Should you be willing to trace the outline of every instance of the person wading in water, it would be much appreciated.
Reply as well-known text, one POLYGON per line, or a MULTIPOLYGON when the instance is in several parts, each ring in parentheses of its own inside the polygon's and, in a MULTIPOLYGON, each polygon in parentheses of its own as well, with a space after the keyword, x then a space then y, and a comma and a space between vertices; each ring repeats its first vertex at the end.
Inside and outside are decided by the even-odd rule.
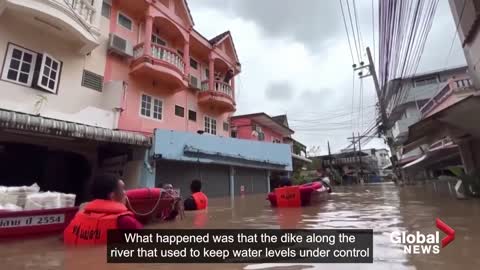
POLYGON ((192 195, 184 201, 184 209, 189 211, 196 210, 202 210, 207 208, 208 206, 208 198, 202 191, 201 193, 202 184, 200 180, 193 180, 190 186, 191 191, 192 195))
POLYGON ((71 222, 64 231, 64 243, 68 245, 99 245, 106 244, 107 240, 107 234, 108 230, 117 229, 127 230, 132 229, 140 229, 144 226, 136 220, 133 213, 129 211, 125 205, 126 197, 124 186, 124 182, 115 175, 100 175, 95 178, 91 188, 91 193, 93 197, 92 201, 87 203, 83 209, 79 211, 71 222))

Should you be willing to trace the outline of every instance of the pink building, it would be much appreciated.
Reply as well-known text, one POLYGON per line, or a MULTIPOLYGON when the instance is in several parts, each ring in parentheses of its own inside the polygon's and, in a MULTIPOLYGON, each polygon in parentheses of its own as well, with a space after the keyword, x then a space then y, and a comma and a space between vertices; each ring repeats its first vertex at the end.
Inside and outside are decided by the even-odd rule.
POLYGON ((284 143, 284 138, 290 137, 295 132, 285 125, 264 113, 253 113, 255 114, 241 115, 231 117, 232 132, 232 136, 241 139, 256 140, 274 143, 284 143))
POLYGON ((186 1, 182 0, 137 1, 121 0, 113 0, 110 5, 104 5, 104 11, 108 10, 110 18, 110 38, 114 48, 116 43, 120 50, 110 50, 105 70, 105 80, 108 88, 112 91, 122 91, 123 95, 119 108, 118 129, 139 132, 150 135, 155 128, 180 131, 195 132, 200 130, 213 135, 229 136, 230 132, 228 118, 236 110, 235 97, 235 76, 239 74, 241 68, 230 32, 225 32, 211 39, 207 39, 193 29, 194 24, 186 1))

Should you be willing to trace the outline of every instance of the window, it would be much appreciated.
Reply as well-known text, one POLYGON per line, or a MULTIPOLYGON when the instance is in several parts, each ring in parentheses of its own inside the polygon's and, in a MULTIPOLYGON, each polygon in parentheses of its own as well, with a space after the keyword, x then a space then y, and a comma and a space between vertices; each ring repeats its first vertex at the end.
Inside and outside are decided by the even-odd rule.
POLYGON ((100 75, 89 71, 88 70, 84 70, 83 72, 82 83, 81 85, 88 88, 101 92, 103 87, 103 76, 100 75))
POLYGON ((175 106, 175 115, 180 117, 184 117, 184 115, 185 109, 183 107, 176 105, 175 106))
POLYGON ((49 55, 45 53, 42 58, 41 66, 38 80, 37 85, 41 88, 50 92, 55 93, 57 88, 60 70, 61 63, 49 55))
POLYGON ((223 125, 223 129, 224 131, 228 131, 229 129, 229 123, 228 122, 224 122, 223 125))
POLYGON ((197 116, 196 112, 191 110, 189 110, 188 115, 189 120, 196 122, 197 116))
POLYGON ((192 58, 190 58, 190 65, 193 69, 197 69, 198 67, 198 62, 192 58))
POLYGON ((152 34, 152 43, 163 46, 166 46, 166 42, 157 35, 156 34, 152 34))
POLYGON ((205 70, 205 76, 208 80, 209 76, 209 70, 207 67, 205 70))
POLYGON ((140 114, 143 116, 155 119, 160 120, 162 119, 162 115, 163 103, 161 99, 155 98, 151 96, 143 94, 141 100, 141 109, 140 114))
POLYGON ((37 53, 28 50, 11 44, 9 44, 7 52, 3 69, 2 79, 8 81, 18 83, 27 86, 31 86, 32 84, 34 70, 36 63, 37 57, 37 53))
POLYGON ((131 19, 125 15, 119 12, 118 14, 117 23, 123 27, 131 31, 132 30, 132 26, 133 24, 131 19))
POLYGON ((216 135, 216 120, 208 116, 205 116, 204 119, 204 123, 205 129, 203 130, 207 133, 214 135, 216 135))
POLYGON ((237 136, 237 131, 233 130, 231 132, 231 136, 232 138, 236 138, 237 136))
POLYGON ((101 12, 102 16, 107 17, 105 18, 110 18, 111 12, 111 5, 110 1, 108 1, 104 0, 102 4, 102 8, 101 12))

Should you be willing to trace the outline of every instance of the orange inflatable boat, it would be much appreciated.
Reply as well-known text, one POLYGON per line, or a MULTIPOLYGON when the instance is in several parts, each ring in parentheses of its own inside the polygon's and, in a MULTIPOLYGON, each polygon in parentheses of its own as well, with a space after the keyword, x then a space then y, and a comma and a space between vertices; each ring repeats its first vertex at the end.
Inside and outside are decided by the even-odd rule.
POLYGON ((295 186, 291 186, 276 188, 273 192, 269 193, 267 198, 270 202, 272 207, 278 207, 282 208, 287 207, 297 207, 306 206, 319 201, 323 199, 327 194, 331 192, 331 189, 322 182, 318 181, 316 182, 308 183, 303 185, 295 186))

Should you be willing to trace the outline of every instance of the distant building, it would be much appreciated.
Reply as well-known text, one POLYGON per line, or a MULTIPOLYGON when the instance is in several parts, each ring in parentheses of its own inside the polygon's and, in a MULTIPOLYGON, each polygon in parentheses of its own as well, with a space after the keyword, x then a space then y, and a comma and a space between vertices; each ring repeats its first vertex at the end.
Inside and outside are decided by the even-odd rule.
POLYGON ((292 138, 294 131, 288 126, 288 120, 286 115, 281 115, 272 117, 263 112, 259 113, 231 116, 232 136, 241 139, 260 141, 267 143, 278 144, 286 144, 290 146, 292 163, 294 172, 300 171, 305 165, 312 162, 306 155, 306 146, 292 138))

